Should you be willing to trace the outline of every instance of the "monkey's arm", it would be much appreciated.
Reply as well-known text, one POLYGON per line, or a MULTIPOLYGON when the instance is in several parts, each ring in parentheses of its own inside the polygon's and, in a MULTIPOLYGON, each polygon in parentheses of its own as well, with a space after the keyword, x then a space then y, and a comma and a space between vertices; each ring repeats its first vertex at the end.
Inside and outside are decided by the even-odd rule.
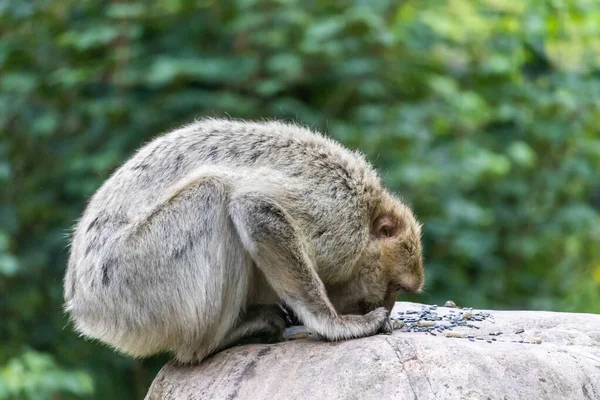
POLYGON ((325 288, 316 271, 313 259, 299 229, 294 225, 293 221, 280 205, 267 194, 258 192, 248 192, 233 197, 229 207, 230 214, 244 246, 264 275, 266 280, 277 294, 299 317, 306 325, 328 340, 338 340, 368 336, 378 333, 391 333, 392 329, 388 317, 389 313, 383 306, 365 315, 339 315, 328 298, 325 288))

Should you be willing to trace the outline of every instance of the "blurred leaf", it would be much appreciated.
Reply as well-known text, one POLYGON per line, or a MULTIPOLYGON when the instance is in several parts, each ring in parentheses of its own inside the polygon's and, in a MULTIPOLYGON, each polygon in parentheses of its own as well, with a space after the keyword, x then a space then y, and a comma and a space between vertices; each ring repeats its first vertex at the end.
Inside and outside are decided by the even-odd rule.
POLYGON ((80 371, 72 372, 61 370, 50 355, 30 350, 26 350, 20 357, 11 359, 0 371, 0 394, 9 398, 50 399, 60 393, 69 393, 79 395, 88 395, 93 393, 93 384, 89 375, 80 371))
POLYGON ((0 254, 0 274, 7 276, 12 276, 16 274, 19 268, 17 259, 13 256, 8 254, 0 254))
POLYGON ((508 148, 507 152, 512 159, 518 164, 522 166, 528 167, 532 167, 536 164, 537 157, 533 150, 525 143, 520 141, 518 142, 513 142, 508 148))

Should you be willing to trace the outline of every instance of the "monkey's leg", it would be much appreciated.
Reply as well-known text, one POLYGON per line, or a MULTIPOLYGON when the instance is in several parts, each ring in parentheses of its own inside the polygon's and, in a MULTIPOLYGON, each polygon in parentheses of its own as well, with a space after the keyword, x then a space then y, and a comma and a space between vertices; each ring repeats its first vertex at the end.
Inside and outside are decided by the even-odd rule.
POLYGON ((286 324, 284 314, 278 305, 258 305, 249 307, 244 313, 242 319, 224 340, 218 350, 222 350, 229 347, 240 344, 257 343, 275 343, 283 340, 283 332, 286 324))
POLYGON ((229 208, 232 219, 243 244, 275 292, 299 317, 307 326, 313 329, 327 340, 340 340, 368 336, 380 333, 391 333, 392 329, 388 310, 382 307, 364 315, 338 315, 328 297, 323 283, 317 274, 315 266, 301 234, 285 211, 273 200, 261 193, 243 193, 232 199, 229 208))
POLYGON ((249 284, 252 261, 240 240, 237 232, 228 215, 228 184, 217 174, 201 171, 187 177, 168 191, 161 200, 131 227, 109 255, 114 260, 109 281, 104 290, 114 289, 111 299, 120 300, 123 304, 113 306, 110 321, 128 318, 126 328, 116 332, 119 348, 131 349, 130 353, 144 355, 163 350, 171 350, 178 361, 185 363, 200 360, 218 348, 231 330, 235 327, 240 310, 244 309, 249 284), (136 287, 124 282, 137 282, 136 287), (128 341, 120 340, 124 335, 128 341))

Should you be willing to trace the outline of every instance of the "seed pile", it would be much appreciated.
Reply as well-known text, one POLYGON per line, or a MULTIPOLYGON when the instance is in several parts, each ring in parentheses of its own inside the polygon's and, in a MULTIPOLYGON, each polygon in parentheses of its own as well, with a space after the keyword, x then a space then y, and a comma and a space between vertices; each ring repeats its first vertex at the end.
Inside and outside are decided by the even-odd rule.
MULTIPOLYGON (((450 309, 448 313, 438 314, 437 305, 423 306, 421 310, 412 310, 397 312, 391 319, 394 330, 399 330, 403 332, 420 332, 435 336, 442 334, 449 338, 463 338, 472 341, 481 340, 491 343, 496 341, 522 343, 537 344, 541 344, 541 338, 535 338, 531 341, 527 341, 522 339, 512 340, 499 340, 498 337, 504 334, 502 331, 494 331, 490 332, 486 335, 473 335, 461 332, 453 331, 453 328, 464 327, 480 330, 476 323, 487 321, 495 323, 493 316, 488 312, 479 312, 475 311, 471 308, 465 307, 461 309, 450 309)), ((454 302, 449 300, 444 306, 455 306, 454 302)), ((513 333, 518 334, 524 333, 524 329, 518 329, 513 333)))
POLYGON ((398 312, 396 316, 392 316, 391 318, 394 329, 399 329, 406 332, 423 332, 435 335, 451 329, 455 327, 464 326, 471 328, 480 329, 473 323, 487 320, 494 322, 493 318, 489 312, 474 312, 472 308, 464 308, 461 310, 451 310, 446 314, 438 314, 437 309, 437 304, 432 306, 424 306, 421 311, 413 310, 398 312))

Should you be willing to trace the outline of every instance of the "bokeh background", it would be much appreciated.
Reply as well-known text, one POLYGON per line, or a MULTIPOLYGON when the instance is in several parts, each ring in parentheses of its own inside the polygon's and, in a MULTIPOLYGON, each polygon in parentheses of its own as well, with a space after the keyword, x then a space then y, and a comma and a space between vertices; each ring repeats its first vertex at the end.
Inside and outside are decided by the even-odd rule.
POLYGON ((356 0, 344 2, 317 0, 238 0, 232 1, 126 0, 0 0, 0 399, 142 399, 164 356, 138 362, 119 356, 108 348, 76 337, 61 310, 62 290, 70 229, 94 191, 133 151, 156 135, 203 116, 227 116, 250 119, 283 118, 314 127, 363 152, 378 167, 389 186, 404 197, 423 221, 428 290, 412 300, 433 304, 452 299, 461 305, 481 308, 534 309, 600 313, 600 2, 593 0, 402 0, 356 0))

